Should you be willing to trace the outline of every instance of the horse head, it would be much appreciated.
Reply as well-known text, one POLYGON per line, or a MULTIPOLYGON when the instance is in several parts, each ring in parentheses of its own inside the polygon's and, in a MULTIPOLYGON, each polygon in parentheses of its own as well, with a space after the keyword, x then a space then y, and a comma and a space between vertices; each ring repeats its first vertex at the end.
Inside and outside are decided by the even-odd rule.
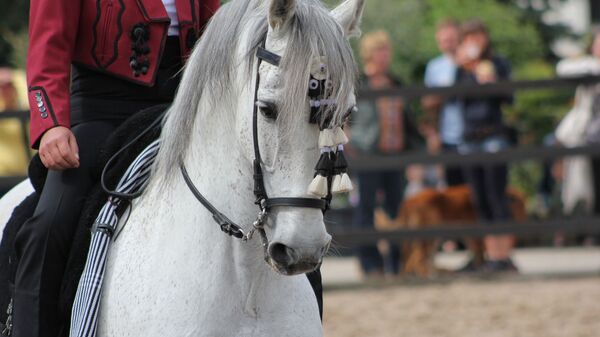
MULTIPOLYGON (((354 87, 357 70, 348 39, 357 34, 365 0, 347 0, 331 12, 316 0, 271 0, 259 1, 231 1, 215 14, 187 63, 178 93, 165 121, 161 146, 154 175, 166 185, 174 183, 173 163, 182 162, 189 168, 188 188, 192 181, 212 205, 228 218, 218 215, 216 220, 224 231, 248 238, 248 232, 260 231, 263 251, 269 265, 281 274, 290 275, 308 272, 319 266, 331 240, 323 222, 323 210, 330 199, 330 192, 348 190, 349 182, 344 168, 336 167, 337 175, 321 173, 315 177, 315 163, 322 166, 323 152, 327 152, 329 160, 343 161, 338 144, 347 140, 340 129, 355 104, 354 87), (261 214, 251 230, 256 208, 254 201, 259 205, 261 214), (338 140, 334 142, 323 142, 323 138, 338 140)), ((199 217, 207 218, 204 208, 199 217)))
MULTIPOLYGON (((264 44, 266 51, 282 58, 278 65, 268 62, 259 62, 256 101, 259 108, 257 134, 262 161, 266 191, 269 197, 329 197, 309 191, 309 186, 315 175, 315 166, 323 151, 323 144, 319 144, 320 134, 340 128, 355 106, 354 83, 356 70, 347 38, 359 34, 358 26, 364 5, 363 0, 348 0, 332 11, 298 10, 298 6, 310 6, 293 0, 272 0, 268 12, 268 28, 264 44), (308 13, 313 16, 312 20, 302 17, 308 13)), ((289 206, 273 208, 265 227, 268 243, 265 256, 267 262, 279 273, 289 275, 304 273, 318 268, 330 245, 331 237, 326 230, 321 209, 289 206)), ((252 144, 246 142, 245 147, 252 156, 252 144)), ((246 135, 246 141, 252 140, 252 135, 246 135)), ((333 184, 329 176, 328 184, 333 184)))

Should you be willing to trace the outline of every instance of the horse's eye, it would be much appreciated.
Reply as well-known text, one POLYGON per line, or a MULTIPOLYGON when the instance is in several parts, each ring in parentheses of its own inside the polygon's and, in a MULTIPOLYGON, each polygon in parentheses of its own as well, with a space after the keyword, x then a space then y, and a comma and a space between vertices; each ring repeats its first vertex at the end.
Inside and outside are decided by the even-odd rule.
POLYGON ((278 112, 276 104, 271 102, 258 101, 256 104, 259 109, 261 113, 264 117, 269 119, 276 120, 278 115, 278 112))

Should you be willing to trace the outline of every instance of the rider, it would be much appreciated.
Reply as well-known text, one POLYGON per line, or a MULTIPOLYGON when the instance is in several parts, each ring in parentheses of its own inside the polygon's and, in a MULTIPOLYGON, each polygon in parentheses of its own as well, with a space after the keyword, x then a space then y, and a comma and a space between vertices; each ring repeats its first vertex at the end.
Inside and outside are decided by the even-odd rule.
POLYGON ((103 140, 127 118, 137 111, 155 105, 172 101, 179 79, 179 72, 185 59, 208 20, 220 4, 220 0, 100 0, 94 1, 72 0, 31 0, 29 54, 27 60, 27 72, 31 113, 31 146, 39 151, 40 159, 49 170, 39 203, 32 218, 27 221, 19 232, 15 244, 18 260, 14 299, 14 316, 13 337, 57 336, 59 327, 58 298, 67 258, 84 199, 94 182, 90 174, 103 140))

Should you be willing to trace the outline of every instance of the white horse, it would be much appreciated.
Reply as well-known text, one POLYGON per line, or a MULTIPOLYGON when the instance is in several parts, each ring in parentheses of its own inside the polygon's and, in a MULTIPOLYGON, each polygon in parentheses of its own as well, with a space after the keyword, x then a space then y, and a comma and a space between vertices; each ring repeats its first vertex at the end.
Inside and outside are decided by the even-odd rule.
POLYGON ((0 200, 0 241, 3 235, 3 230, 11 215, 14 208, 20 204, 24 199, 34 191, 33 187, 28 179, 27 179, 17 185, 4 195, 0 200))
MULTIPOLYGON (((355 66, 347 38, 357 35, 365 0, 347 0, 330 13, 318 0, 235 0, 223 6, 211 21, 189 60, 175 102, 169 110, 162 134, 161 147, 150 182, 144 194, 133 203, 133 210, 111 249, 107 265, 98 332, 100 336, 322 336, 322 328, 315 296, 304 274, 318 267, 331 239, 325 228, 322 212, 315 208, 278 207, 270 211, 265 230, 269 245, 265 250, 258 239, 245 242, 225 235, 214 222, 211 213, 198 202, 182 178, 177 162, 182 159, 195 186, 216 208, 238 224, 247 224, 246 230, 250 229, 258 211, 254 204, 253 185, 253 112, 255 83, 259 83, 257 97, 263 114, 258 117, 258 137, 267 194, 271 197, 307 197, 307 188, 313 177, 313 168, 319 155, 318 143, 319 127, 308 123, 310 110, 307 90, 316 65, 326 68, 329 97, 337 102, 320 121, 326 119, 329 126, 339 126, 355 104, 354 90, 355 66), (263 62, 257 70, 256 50, 263 40, 267 51, 283 56, 279 67, 263 62)), ((33 190, 24 182, 0 201, 6 213, 33 190)), ((3 229, 6 220, 2 218, 0 224, 3 229)))
POLYGON ((135 201, 128 222, 111 248, 100 310, 98 336, 322 336, 322 327, 314 294, 304 274, 318 267, 331 239, 325 227, 321 210, 312 208, 280 207, 272 209, 265 228, 269 244, 266 258, 259 239, 244 242, 224 235, 214 222, 211 213, 197 201, 184 181, 177 163, 182 158, 196 187, 216 208, 238 224, 247 224, 249 230, 257 214, 253 191, 253 112, 256 72, 259 76, 258 100, 263 114, 258 117, 258 135, 267 194, 274 197, 306 197, 318 157, 319 126, 308 123, 310 111, 307 93, 314 63, 326 67, 330 99, 335 99, 336 105, 329 109, 329 126, 340 125, 348 111, 355 105, 354 90, 355 66, 347 38, 357 33, 365 0, 348 0, 329 13, 317 0, 274 0, 270 1, 236 0, 222 7, 211 22, 188 62, 177 97, 168 112, 162 135, 161 148, 152 178, 143 196, 135 201), (258 70, 255 53, 261 41, 265 41, 265 49, 282 57, 279 68, 264 61, 258 70))

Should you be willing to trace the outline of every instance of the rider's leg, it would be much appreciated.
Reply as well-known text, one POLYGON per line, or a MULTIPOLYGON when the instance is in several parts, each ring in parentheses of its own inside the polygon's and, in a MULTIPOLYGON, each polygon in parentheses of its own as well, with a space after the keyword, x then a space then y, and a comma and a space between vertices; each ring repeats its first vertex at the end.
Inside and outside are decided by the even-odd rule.
POLYGON ((80 168, 61 171, 49 171, 39 202, 33 217, 27 221, 17 235, 15 244, 18 260, 14 299, 14 337, 36 337, 40 336, 57 337, 60 321, 60 314, 58 308, 59 292, 73 237, 84 200, 94 182, 90 173, 98 159, 98 153, 103 143, 116 127, 116 123, 107 121, 94 121, 77 125, 72 129, 79 146, 80 168))

